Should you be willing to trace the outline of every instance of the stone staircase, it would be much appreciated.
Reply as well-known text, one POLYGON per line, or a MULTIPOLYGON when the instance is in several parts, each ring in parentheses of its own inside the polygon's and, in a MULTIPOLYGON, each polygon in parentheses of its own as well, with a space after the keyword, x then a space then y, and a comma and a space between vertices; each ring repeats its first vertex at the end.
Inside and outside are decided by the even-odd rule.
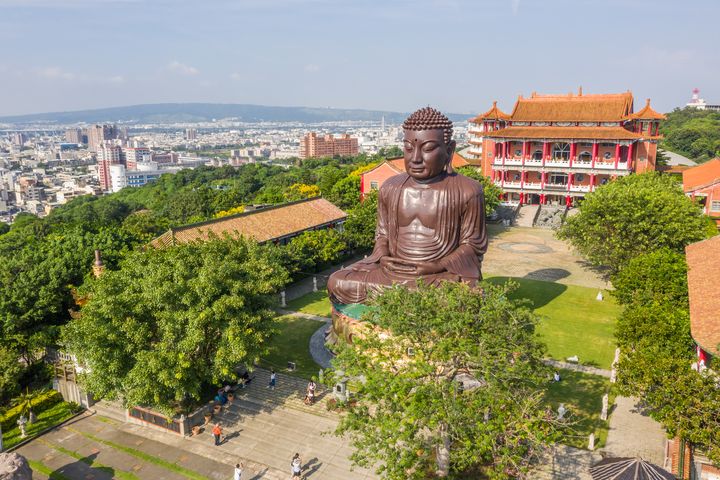
POLYGON ((542 228, 550 228, 555 229, 561 226, 565 215, 566 207, 550 205, 542 205, 537 215, 534 226, 542 228))
POLYGON ((519 209, 513 223, 514 226, 525 227, 532 227, 537 213, 541 205, 522 205, 519 209))

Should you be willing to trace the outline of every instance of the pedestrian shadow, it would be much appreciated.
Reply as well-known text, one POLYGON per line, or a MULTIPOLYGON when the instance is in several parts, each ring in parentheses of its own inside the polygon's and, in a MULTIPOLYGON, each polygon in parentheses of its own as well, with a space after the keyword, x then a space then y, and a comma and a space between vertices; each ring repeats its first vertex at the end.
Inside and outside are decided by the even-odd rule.
POLYGON ((303 464, 302 471, 305 472, 303 477, 308 478, 318 471, 323 464, 319 461, 316 456, 308 461, 304 466, 303 464))
POLYGON ((265 467, 262 471, 258 472, 253 476, 248 479, 250 480, 261 480, 268 471, 268 467, 265 467))
POLYGON ((97 452, 81 458, 76 461, 63 466, 50 473, 49 478, 57 478, 62 479, 71 478, 92 478, 95 480, 111 480, 116 478, 115 469, 107 466, 96 464, 97 452))
POLYGON ((238 430, 231 433, 223 438, 224 439, 220 442, 220 446, 226 443, 230 440, 239 437, 239 435, 242 430, 243 429, 238 429, 238 430))

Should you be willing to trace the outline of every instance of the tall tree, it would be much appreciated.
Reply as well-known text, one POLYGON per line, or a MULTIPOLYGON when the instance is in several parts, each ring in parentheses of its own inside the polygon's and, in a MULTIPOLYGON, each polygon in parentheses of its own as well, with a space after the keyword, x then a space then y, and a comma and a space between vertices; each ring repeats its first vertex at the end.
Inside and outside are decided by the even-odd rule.
POLYGON ((85 291, 89 298, 77 317, 63 329, 65 347, 77 355, 79 361, 88 367, 83 378, 89 391, 101 398, 120 398, 128 405, 148 405, 171 415, 185 398, 200 399, 204 382, 233 378, 237 364, 255 362, 264 351, 274 325, 269 296, 288 280, 287 272, 267 249, 247 240, 226 238, 160 250, 151 249, 132 253, 121 262, 118 270, 105 272, 98 280, 90 282, 85 291))
POLYGON ((363 201, 348 213, 348 218, 344 225, 344 234, 351 246, 355 248, 364 249, 371 249, 374 245, 377 220, 377 205, 378 203, 377 192, 374 191, 365 197, 363 201))
POLYGON ((358 465, 373 466, 387 479, 425 479, 435 475, 456 478, 522 478, 531 461, 559 436, 551 413, 542 406, 543 393, 540 384, 548 373, 542 363, 543 349, 535 334, 537 319, 531 312, 508 299, 509 287, 484 284, 482 294, 464 284, 445 282, 439 287, 421 286, 416 292, 399 287, 388 290, 378 298, 376 304, 364 318, 370 325, 354 336, 352 345, 341 346, 334 365, 354 381, 357 403, 350 404, 348 414, 342 417, 336 434, 350 434, 355 450, 351 460, 358 465))
POLYGON ((673 178, 653 172, 639 175, 630 175, 604 185, 586 196, 579 206, 577 215, 570 216, 558 232, 559 237, 570 241, 572 245, 595 265, 609 267, 611 274, 615 274, 633 258, 643 253, 665 248, 681 254, 687 244, 704 239, 707 234, 707 221, 699 207, 688 198, 673 178))
POLYGON ((491 215, 497 208, 500 204, 500 199, 503 192, 501 188, 496 185, 477 168, 469 166, 458 168, 458 173, 474 179, 481 183, 483 187, 485 200, 485 211, 486 215, 491 215))

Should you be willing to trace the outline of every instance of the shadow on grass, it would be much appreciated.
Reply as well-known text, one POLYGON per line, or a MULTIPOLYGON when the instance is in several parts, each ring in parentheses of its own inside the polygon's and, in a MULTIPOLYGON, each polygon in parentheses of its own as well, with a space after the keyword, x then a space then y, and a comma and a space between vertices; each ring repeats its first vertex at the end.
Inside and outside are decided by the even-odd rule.
POLYGON ((57 469, 50 474, 50 478, 92 478, 96 480, 101 480, 118 478, 114 469, 106 466, 93 466, 96 460, 98 453, 94 453, 88 456, 80 458, 75 462, 63 466, 57 469))
POLYGON ((535 280, 539 280, 551 282, 556 282, 556 281, 570 276, 570 272, 568 270, 559 268, 543 268, 545 269, 540 269, 527 273, 523 278, 535 280))
MULTIPOLYGON (((518 283, 519 287, 509 295, 512 300, 529 300, 530 306, 534 309, 540 308, 548 304, 561 295, 569 288, 566 285, 552 282, 527 278, 521 278, 498 276, 500 277, 491 277, 484 280, 495 285, 503 285, 509 280, 518 283)), ((531 272, 529 275, 535 272, 531 272)))

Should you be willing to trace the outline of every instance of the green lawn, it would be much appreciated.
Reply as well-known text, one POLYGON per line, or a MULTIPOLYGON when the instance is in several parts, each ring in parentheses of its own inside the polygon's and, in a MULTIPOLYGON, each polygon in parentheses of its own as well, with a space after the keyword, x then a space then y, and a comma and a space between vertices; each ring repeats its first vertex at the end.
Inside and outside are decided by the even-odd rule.
MULTIPOLYGON (((608 292, 604 292, 604 300, 600 301, 596 300, 598 289, 520 278, 511 278, 519 284, 519 289, 512 293, 512 297, 518 299, 529 299, 534 311, 543 318, 537 330, 548 347, 548 353, 551 358, 562 360, 575 355, 579 357, 580 363, 609 369, 614 356, 615 344, 613 333, 615 322, 620 313, 621 309, 608 292)), ((493 277, 486 280, 494 284, 504 283, 509 277, 493 277)))
POLYGON ((323 326, 322 322, 299 317, 287 316, 277 317, 277 327, 279 331, 270 341, 270 354, 261 359, 260 365, 265 368, 274 368, 278 371, 290 373, 308 379, 317 375, 321 367, 313 361, 309 351, 309 342, 313 333, 323 326), (286 370, 288 360, 296 363, 296 369, 293 373, 286 370))
MULTIPOLYGON (((74 414, 71 410, 70 406, 67 402, 60 401, 43 410, 37 410, 43 406, 39 405, 35 409, 37 418, 36 422, 32 424, 26 424, 26 428, 27 438, 30 438, 40 432, 48 428, 63 422, 74 414)), ((15 424, 13 427, 2 431, 4 448, 9 448, 26 439, 21 438, 19 427, 15 424)))
MULTIPOLYGON (((602 408, 602 396, 610 391, 610 383, 608 379, 600 376, 567 370, 560 370, 561 382, 551 382, 546 392, 546 400, 550 405, 553 411, 557 412, 560 403, 564 403, 567 412, 565 416, 570 422, 577 422, 571 427, 572 431, 565 438, 563 443, 580 448, 587 448, 589 434, 595 432, 596 448, 603 447, 607 438, 608 428, 608 422, 600 420, 600 415, 602 408)), ((610 410, 614 400, 614 395, 610 394, 609 399, 610 410)))
POLYGON ((310 293, 289 302, 288 303, 288 309, 314 315, 330 317, 331 313, 331 306, 326 289, 315 292, 310 293))

